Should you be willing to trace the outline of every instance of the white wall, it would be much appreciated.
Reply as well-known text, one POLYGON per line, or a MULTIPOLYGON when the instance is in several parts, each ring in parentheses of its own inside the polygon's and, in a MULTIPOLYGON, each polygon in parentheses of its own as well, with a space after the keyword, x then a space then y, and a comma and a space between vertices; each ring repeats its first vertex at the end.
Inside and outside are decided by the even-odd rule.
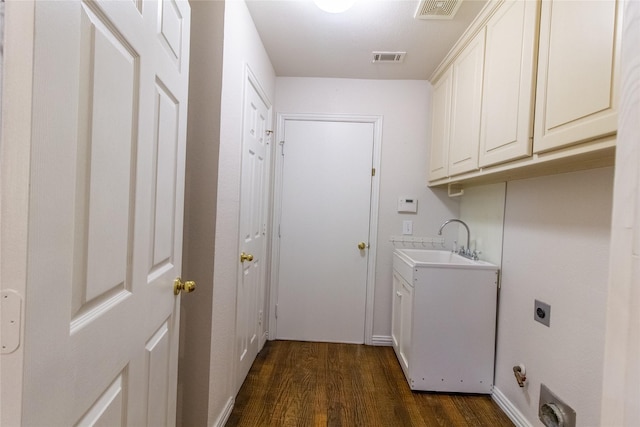
POLYGON ((275 92, 275 73, 243 0, 231 0, 225 3, 223 68, 217 200, 215 242, 215 253, 213 263, 213 295, 211 343, 210 351, 211 359, 209 382, 209 416, 208 425, 218 425, 231 407, 236 390, 234 351, 236 300, 236 287, 238 271, 238 253, 241 149, 242 133, 242 109, 245 66, 249 66, 261 84, 267 96, 272 100, 275 92))
MULTIPOLYGON (((503 229, 506 183, 498 183, 489 185, 464 188, 464 194, 460 198, 460 218, 470 227, 470 246, 472 250, 480 251, 480 259, 487 261, 499 266, 501 265, 503 229)), ((466 244, 466 230, 459 226, 458 245, 466 244)), ((452 224, 447 227, 456 225, 452 224)))
POLYGON ((600 406, 602 387, 605 323, 613 178, 613 167, 510 182, 507 185, 502 272, 498 328, 495 386, 534 425, 539 425, 537 413, 540 383, 544 383, 557 395, 577 411, 578 426, 607 425, 600 423, 600 406), (551 305, 550 327, 543 326, 532 318, 535 298, 551 305), (511 368, 520 363, 525 363, 528 383, 525 388, 518 387, 511 368))
POLYGON ((178 388, 178 426, 207 425, 209 400, 209 377, 211 366, 210 348, 212 339, 213 269, 220 131, 220 106, 222 79, 222 57, 224 22, 224 1, 191 1, 191 44, 187 141, 184 229, 183 238, 183 266, 182 277, 186 280, 194 280, 197 284, 197 293, 182 296, 178 388))
POLYGON ((426 81, 405 81, 277 77, 276 82, 276 96, 275 111, 281 113, 310 113, 376 115, 383 116, 378 237, 378 248, 375 281, 373 336, 383 339, 390 336, 392 279, 392 245, 389 241, 390 236, 402 234, 402 220, 409 219, 414 221, 412 233, 416 236, 436 236, 440 225, 445 219, 457 217, 458 201, 449 198, 444 190, 431 190, 426 187, 427 177, 429 127, 431 98, 431 85, 426 81), (398 196, 415 196, 419 199, 418 214, 398 214, 396 210, 398 196))

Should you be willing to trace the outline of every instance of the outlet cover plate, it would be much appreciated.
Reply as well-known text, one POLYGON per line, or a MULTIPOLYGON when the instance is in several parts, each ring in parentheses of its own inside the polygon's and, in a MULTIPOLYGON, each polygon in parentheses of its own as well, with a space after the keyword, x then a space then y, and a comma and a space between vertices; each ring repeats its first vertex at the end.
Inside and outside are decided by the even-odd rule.
POLYGON ((548 327, 550 327, 551 308, 549 304, 543 302, 535 299, 534 306, 534 320, 539 322, 548 327))

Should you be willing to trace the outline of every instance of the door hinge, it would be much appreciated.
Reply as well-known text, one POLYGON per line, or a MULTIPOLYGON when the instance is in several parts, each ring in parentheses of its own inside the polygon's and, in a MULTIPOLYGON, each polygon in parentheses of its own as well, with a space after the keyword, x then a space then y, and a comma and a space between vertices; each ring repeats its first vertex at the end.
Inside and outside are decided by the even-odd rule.
POLYGON ((278 317, 278 304, 276 304, 275 307, 275 313, 274 313, 276 320, 278 317))
POLYGON ((375 176, 376 174, 376 169, 374 168, 372 168, 371 173, 372 176, 375 176))

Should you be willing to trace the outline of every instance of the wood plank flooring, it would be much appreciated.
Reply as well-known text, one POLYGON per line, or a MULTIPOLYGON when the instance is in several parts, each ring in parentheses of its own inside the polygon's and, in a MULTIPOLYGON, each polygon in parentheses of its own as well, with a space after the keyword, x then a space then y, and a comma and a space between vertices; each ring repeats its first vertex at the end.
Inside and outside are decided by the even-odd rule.
POLYGON ((439 394, 426 392, 411 392, 391 347, 285 341, 269 341, 258 356, 239 393, 232 413, 226 427, 271 426, 283 427, 290 426, 365 427, 426 426, 514 426, 488 395, 439 394))

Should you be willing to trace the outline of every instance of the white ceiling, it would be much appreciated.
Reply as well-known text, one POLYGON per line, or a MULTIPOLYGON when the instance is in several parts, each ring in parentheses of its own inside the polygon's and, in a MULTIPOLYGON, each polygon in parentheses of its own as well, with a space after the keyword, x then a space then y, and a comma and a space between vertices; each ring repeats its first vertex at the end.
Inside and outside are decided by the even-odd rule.
POLYGON ((312 0, 246 0, 248 8, 278 76, 297 77, 321 77, 379 79, 427 79, 473 19, 485 4, 487 0, 464 0, 453 20, 420 20, 413 17, 418 6, 419 0, 358 0, 350 10, 340 14, 327 13, 316 7, 312 0), (372 63, 372 51, 407 51, 404 62, 399 64, 372 63))

